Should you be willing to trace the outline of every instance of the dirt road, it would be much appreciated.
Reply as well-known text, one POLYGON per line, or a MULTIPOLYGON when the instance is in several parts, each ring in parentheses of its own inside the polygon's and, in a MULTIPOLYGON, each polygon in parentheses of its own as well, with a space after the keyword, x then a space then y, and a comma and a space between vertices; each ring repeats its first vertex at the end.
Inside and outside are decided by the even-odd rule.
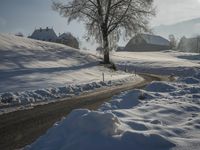
POLYGON ((165 80, 169 78, 161 76, 146 74, 139 74, 145 79, 143 82, 136 84, 131 82, 127 84, 113 87, 100 89, 92 92, 75 97, 70 99, 52 103, 44 105, 34 107, 33 109, 26 110, 22 110, 6 114, 0 116, 0 149, 4 150, 8 150, 15 149, 23 147, 28 144, 30 144, 34 141, 40 136, 45 133, 47 129, 51 127, 55 122, 59 121, 62 117, 67 115, 74 109, 81 108, 85 108, 93 110, 97 109, 102 103, 109 100, 113 96, 121 92, 129 90, 138 88, 142 88, 150 82, 152 81, 165 80))

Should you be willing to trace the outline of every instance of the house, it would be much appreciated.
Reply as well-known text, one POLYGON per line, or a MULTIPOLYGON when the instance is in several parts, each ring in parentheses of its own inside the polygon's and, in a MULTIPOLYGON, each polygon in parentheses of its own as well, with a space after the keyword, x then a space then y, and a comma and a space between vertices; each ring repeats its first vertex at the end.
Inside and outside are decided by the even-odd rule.
POLYGON ((198 36, 196 37, 190 38, 182 37, 180 40, 178 47, 179 50, 187 52, 194 52, 199 53, 200 51, 200 37, 198 36))
POLYGON ((57 39, 57 42, 60 43, 61 43, 74 48, 79 49, 79 43, 77 39, 70 33, 65 33, 61 34, 57 39))
POLYGON ((70 33, 64 33, 60 35, 58 36, 60 37, 57 36, 53 29, 54 28, 50 28, 46 27, 48 28, 42 29, 43 28, 35 29, 35 30, 32 34, 32 35, 27 38, 29 38, 39 40, 51 42, 55 42, 67 45, 68 46, 78 49, 79 49, 79 41, 70 33))
POLYGON ((31 34, 33 35, 29 36, 29 38, 39 40, 52 42, 56 42, 57 38, 57 36, 53 29, 54 28, 48 28, 48 27, 45 29, 41 29, 43 28, 38 29, 34 29, 36 30, 31 34))
POLYGON ((147 34, 139 34, 137 35, 131 39, 122 51, 127 51, 140 52, 155 51, 159 51, 166 50, 170 49, 170 42, 166 39, 160 36, 147 34))
POLYGON ((121 46, 118 46, 116 50, 117 51, 123 51, 125 47, 121 46))

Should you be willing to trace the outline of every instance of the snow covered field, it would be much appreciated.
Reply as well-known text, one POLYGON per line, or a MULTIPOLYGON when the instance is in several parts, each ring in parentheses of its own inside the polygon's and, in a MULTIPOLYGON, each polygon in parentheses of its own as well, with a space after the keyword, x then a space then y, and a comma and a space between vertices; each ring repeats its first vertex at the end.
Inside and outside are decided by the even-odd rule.
MULTIPOLYGON (((147 86, 144 90, 134 90, 125 92, 117 96, 113 97, 111 101, 105 103, 96 111, 92 111, 84 109, 76 110, 72 111, 67 117, 58 122, 36 141, 24 149, 42 149, 55 150, 59 149, 90 150, 112 150, 110 149, 119 150, 123 149, 130 150, 134 149, 141 150, 166 150, 170 149, 175 150, 198 150, 200 146, 200 66, 200 57, 198 54, 184 53, 168 51, 162 52, 119 52, 113 53, 111 58, 121 70, 125 70, 169 75, 173 74, 181 77, 175 82, 153 82, 147 86)), ((131 79, 137 82, 143 80, 138 76, 132 77, 130 74, 122 72, 113 72, 97 64, 98 58, 93 54, 78 50, 59 44, 44 42, 8 35, 4 35, 0 34, 0 96, 1 106, 5 104, 26 104, 53 100, 56 98, 69 97, 73 95, 77 95, 85 91, 90 91, 97 88, 120 84, 124 83, 131 79), (105 72, 105 82, 102 82, 102 72, 105 72)))
MULTIPOLYGON (((72 93, 79 93, 84 91, 84 89, 91 90, 95 88, 109 85, 110 86, 112 82, 109 80, 121 82, 130 78, 131 75, 121 72, 113 72, 103 67, 98 65, 98 58, 93 55, 83 51, 74 49, 60 44, 46 42, 28 39, 11 35, 0 34, 0 99, 1 103, 9 103, 14 104, 25 103, 29 103, 63 97, 72 95, 72 93), (105 84, 101 83, 102 79, 102 72, 105 76, 105 84), (70 90, 72 92, 65 93, 70 90)), ((133 80, 137 81, 143 80, 137 76, 133 80)))
POLYGON ((112 53, 111 57, 113 61, 114 62, 115 62, 119 69, 124 70, 125 70, 125 68, 130 71, 142 72, 149 73, 165 75, 172 75, 172 74, 180 76, 193 75, 197 71, 200 66, 200 55, 196 53, 188 53, 178 52, 167 50, 169 51, 155 52, 116 52, 112 53))
POLYGON ((120 69, 125 70, 143 72, 182 76, 175 82, 153 82, 147 86, 144 90, 134 90, 125 92, 117 96, 114 96, 111 101, 103 104, 97 111, 93 111, 82 109, 73 111, 65 118, 59 122, 58 122, 42 136, 32 144, 25 148, 30 150, 41 149, 47 149, 52 150, 56 149, 93 150, 108 150, 112 149, 116 150, 120 150, 124 149, 129 150, 135 149, 142 150, 194 150, 198 150, 200 146, 200 76, 199 64, 200 58, 198 54, 174 52, 172 51, 166 51, 164 52, 157 52, 141 53, 117 52, 112 54, 112 59, 120 69))
POLYGON ((94 56, 83 51, 74 49, 60 44, 51 43, 33 40, 25 38, 18 37, 10 35, 4 35, 0 34, 0 83, 0 92, 19 91, 29 90, 41 88, 51 87, 55 87, 66 84, 74 84, 87 83, 97 81, 102 81, 102 72, 106 73, 105 74, 105 80, 120 79, 129 76, 126 74, 122 74, 112 72, 104 68, 97 65, 97 58, 94 56))
POLYGON ((105 103, 96 111, 92 111, 84 109, 76 110, 72 111, 68 116, 59 122, 55 123, 53 127, 48 130, 46 134, 42 136, 31 145, 26 147, 25 149, 34 150, 39 149, 58 150, 56 149, 65 150, 69 149, 78 150, 123 150, 121 149, 130 150, 179 150, 198 150, 200 147, 200 74, 181 78, 179 78, 177 82, 153 82, 147 86, 144 90, 134 90, 122 93, 121 95, 113 97, 111 101, 105 103))

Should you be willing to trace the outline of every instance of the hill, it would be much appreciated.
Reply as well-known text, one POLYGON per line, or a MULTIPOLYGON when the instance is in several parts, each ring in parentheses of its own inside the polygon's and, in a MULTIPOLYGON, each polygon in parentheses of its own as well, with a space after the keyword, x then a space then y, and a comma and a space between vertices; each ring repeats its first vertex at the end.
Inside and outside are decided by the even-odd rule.
POLYGON ((45 88, 61 86, 68 84, 80 84, 84 83, 97 82, 102 80, 102 72, 106 73, 105 74, 105 78, 107 81, 112 79, 113 80, 129 76, 121 73, 114 73, 107 69, 98 65, 98 61, 97 57, 93 55, 80 50, 75 49, 61 44, 46 42, 10 35, 0 34, 0 93, 4 92, 17 91, 32 90, 41 88, 45 88))
POLYGON ((200 34, 200 18, 196 18, 194 19, 188 20, 180 22, 175 24, 169 25, 163 25, 157 26, 153 28, 154 33, 158 34, 167 38, 170 34, 174 34, 175 36, 179 38, 183 36, 192 37, 200 34))

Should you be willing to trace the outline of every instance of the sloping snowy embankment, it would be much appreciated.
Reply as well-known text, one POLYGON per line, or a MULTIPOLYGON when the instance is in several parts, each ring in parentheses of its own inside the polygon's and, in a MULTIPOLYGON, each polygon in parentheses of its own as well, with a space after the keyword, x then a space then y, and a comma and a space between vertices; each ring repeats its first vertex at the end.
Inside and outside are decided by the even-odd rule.
POLYGON ((198 150, 200 146, 200 74, 196 74, 195 76, 181 78, 176 82, 153 82, 146 87, 145 90, 136 90, 125 92, 118 96, 116 96, 109 102, 104 103, 98 111, 80 110, 74 110, 64 119, 57 123, 42 136, 31 145, 26 147, 26 149, 34 150, 39 149, 58 150, 95 150, 123 150, 121 149, 130 150, 170 150, 168 149, 177 150, 198 150))
POLYGON ((137 76, 134 77, 130 74, 118 71, 119 72, 114 72, 102 66, 99 66, 97 57, 89 53, 60 44, 40 41, 12 35, 0 34, 0 113, 4 113, 7 106, 25 105, 33 103, 44 102, 50 102, 58 98, 62 98, 80 94, 82 92, 90 91, 97 88, 120 84, 130 79, 134 82, 139 82, 143 80, 141 77, 137 76), (102 82, 102 73, 104 73, 105 83, 102 82))
POLYGON ((193 75, 197 72, 200 67, 200 55, 196 53, 186 53, 167 50, 169 51, 153 52, 114 52, 111 56, 112 59, 116 64, 119 70, 126 70, 130 72, 148 73, 164 75, 186 76, 193 75))
POLYGON ((0 86, 0 93, 5 92, 15 92, 31 90, 40 89, 51 87, 59 87, 68 84, 84 84, 94 82, 98 82, 102 81, 102 73, 105 73, 105 81, 121 79, 128 77, 130 74, 121 73, 117 72, 111 72, 110 70, 98 65, 98 61, 97 57, 82 50, 73 49, 73 48, 60 44, 53 43, 34 40, 22 37, 13 36, 13 35, 0 34, 0 86))
POLYGON ((116 86, 121 85, 130 81, 136 84, 142 81, 143 80, 141 77, 133 75, 123 79, 106 81, 95 82, 77 85, 78 84, 72 84, 60 87, 49 88, 43 89, 32 90, 19 92, 12 92, 0 93, 0 99, 1 105, 0 114, 6 112, 7 110, 6 108, 9 106, 22 106, 21 108, 23 108, 23 106, 30 106, 33 104, 37 104, 48 103, 64 98, 69 98, 76 95, 79 95, 85 92, 89 92, 95 90, 95 89, 104 88, 112 86, 116 86))

